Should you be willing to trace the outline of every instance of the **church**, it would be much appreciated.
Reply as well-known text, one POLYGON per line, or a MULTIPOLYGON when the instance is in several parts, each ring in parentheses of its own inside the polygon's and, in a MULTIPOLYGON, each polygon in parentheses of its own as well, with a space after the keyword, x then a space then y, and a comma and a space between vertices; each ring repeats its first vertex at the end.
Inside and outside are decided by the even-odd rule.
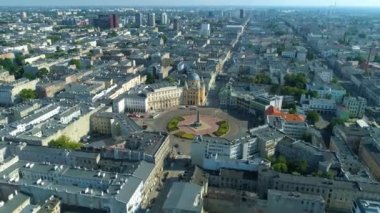
POLYGON ((203 106, 205 103, 206 98, 206 94, 205 83, 203 78, 200 78, 198 74, 192 71, 188 73, 187 78, 184 83, 183 92, 183 101, 185 105, 190 105, 203 106))

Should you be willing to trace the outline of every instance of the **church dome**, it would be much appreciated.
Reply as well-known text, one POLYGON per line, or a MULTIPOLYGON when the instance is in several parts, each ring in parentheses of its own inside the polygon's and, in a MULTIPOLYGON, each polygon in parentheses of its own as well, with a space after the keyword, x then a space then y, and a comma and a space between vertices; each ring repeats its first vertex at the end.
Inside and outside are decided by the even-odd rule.
POLYGON ((198 74, 194 72, 190 72, 187 77, 187 80, 190 81, 200 81, 200 78, 198 74))

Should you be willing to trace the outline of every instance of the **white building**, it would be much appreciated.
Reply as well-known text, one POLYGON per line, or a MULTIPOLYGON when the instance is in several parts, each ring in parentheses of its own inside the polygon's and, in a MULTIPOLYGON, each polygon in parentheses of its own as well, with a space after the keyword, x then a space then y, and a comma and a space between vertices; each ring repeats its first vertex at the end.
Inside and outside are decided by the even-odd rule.
POLYGON ((210 166, 210 162, 204 159, 212 159, 220 161, 227 160, 241 160, 245 161, 253 159, 258 152, 258 144, 257 138, 247 135, 247 136, 231 141, 224 138, 220 138, 206 137, 205 136, 196 138, 192 144, 191 149, 191 157, 193 164, 201 166, 205 165, 206 161, 210 166))
POLYGON ((161 16, 161 24, 163 25, 167 25, 168 23, 168 18, 167 13, 163 12, 161 16))
POLYGON ((37 163, 20 161, 15 163, 12 168, 8 171, 0 173, 3 178, 0 182, 3 184, 9 184, 20 188, 21 191, 32 196, 36 202, 43 202, 53 195, 59 198, 63 204, 102 210, 109 212, 122 212, 133 213, 139 211, 142 197, 143 182, 141 179, 125 174, 117 174, 99 171, 95 171, 83 169, 73 168, 61 165, 53 165, 49 163, 37 163))
POLYGON ((211 28, 209 23, 203 23, 201 26, 200 34, 203 36, 207 37, 211 35, 211 28))
POLYGON ((305 120, 305 116, 296 114, 291 114, 282 112, 275 108, 276 107, 271 106, 266 110, 267 120, 268 125, 276 129, 293 138, 302 138, 308 129, 308 126, 306 121, 305 120))
POLYGON ((165 83, 157 83, 159 84, 144 85, 144 87, 136 88, 128 94, 115 99, 113 103, 113 112, 121 113, 126 111, 135 112, 148 112, 164 110, 173 107, 178 106, 182 103, 183 93, 183 88, 165 83))

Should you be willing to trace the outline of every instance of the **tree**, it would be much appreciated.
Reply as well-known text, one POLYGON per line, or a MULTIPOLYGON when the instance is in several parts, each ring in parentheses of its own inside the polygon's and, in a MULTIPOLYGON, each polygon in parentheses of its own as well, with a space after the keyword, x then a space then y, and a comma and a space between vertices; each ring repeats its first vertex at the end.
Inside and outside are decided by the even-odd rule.
POLYGON ((298 73, 294 74, 288 74, 284 77, 285 83, 285 85, 288 86, 295 87, 299 89, 305 89, 308 81, 305 74, 301 73, 298 73))
POLYGON ((145 83, 148 84, 153 84, 155 81, 155 79, 153 75, 154 74, 148 73, 147 76, 145 83))
POLYGON ((167 44, 168 37, 166 35, 162 35, 161 37, 165 45, 166 44, 167 44))
POLYGON ((174 78, 170 76, 168 76, 165 80, 169 82, 170 83, 175 83, 176 82, 174 78))
POLYGON ((258 84, 271 84, 271 78, 267 75, 263 73, 260 73, 256 75, 253 80, 253 83, 258 84))
POLYGON ((330 123, 331 127, 333 127, 337 125, 345 125, 343 124, 347 121, 346 120, 338 118, 333 118, 331 122, 330 123))
POLYGON ((360 33, 359 35, 358 33, 358 37, 362 39, 364 39, 368 36, 364 33, 360 33))
POLYGON ((108 33, 107 37, 110 38, 118 36, 117 32, 116 31, 112 31, 108 33))
POLYGON ((310 90, 305 94, 313 98, 318 98, 319 96, 318 92, 316 91, 312 91, 310 90))
POLYGON ((79 59, 72 59, 69 64, 71 65, 75 65, 77 69, 80 69, 81 68, 81 64, 79 59))
POLYGON ((283 54, 281 53, 285 50, 285 46, 286 45, 282 44, 278 46, 277 49, 277 54, 279 55, 283 54))
POLYGON ((63 135, 64 136, 60 136, 58 139, 50 141, 49 146, 50 147, 64 149, 77 150, 81 149, 82 146, 83 145, 72 140, 68 137, 63 135))
POLYGON ((302 137, 302 141, 303 139, 306 143, 307 142, 311 143, 312 141, 312 135, 309 133, 305 133, 302 137))
POLYGON ((301 174, 306 174, 306 173, 308 169, 308 164, 306 160, 302 160, 298 162, 297 167, 297 171, 301 174))
POLYGON ((46 68, 42 68, 40 69, 39 69, 36 75, 37 77, 42 78, 48 74, 49 72, 50 71, 46 68))
POLYGON ((49 39, 50 39, 52 44, 54 44, 58 42, 61 38, 60 36, 55 35, 51 35, 46 38, 49 39))
POLYGON ((36 91, 31 89, 25 89, 21 90, 19 94, 20 98, 24 101, 32 99, 37 99, 38 97, 36 91))
POLYGON ((281 173, 287 173, 288 171, 288 169, 287 164, 283 163, 275 163, 273 166, 273 170, 274 170, 281 173))
POLYGON ((375 55, 374 60, 374 62, 380 63, 380 56, 379 55, 375 55))
POLYGON ((314 52, 313 54, 311 51, 308 51, 306 57, 309 61, 316 59, 315 58, 314 52))
POLYGON ((318 122, 320 120, 320 116, 318 112, 314 111, 309 111, 307 114, 307 120, 314 124, 318 122))

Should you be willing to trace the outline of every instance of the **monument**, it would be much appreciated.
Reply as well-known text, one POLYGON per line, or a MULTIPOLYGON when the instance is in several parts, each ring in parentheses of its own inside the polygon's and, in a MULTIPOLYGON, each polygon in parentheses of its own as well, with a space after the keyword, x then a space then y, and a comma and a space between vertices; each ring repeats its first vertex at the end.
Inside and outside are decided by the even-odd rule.
POLYGON ((200 118, 200 113, 198 109, 197 111, 197 119, 192 125, 193 127, 198 128, 202 126, 202 124, 200 118))

